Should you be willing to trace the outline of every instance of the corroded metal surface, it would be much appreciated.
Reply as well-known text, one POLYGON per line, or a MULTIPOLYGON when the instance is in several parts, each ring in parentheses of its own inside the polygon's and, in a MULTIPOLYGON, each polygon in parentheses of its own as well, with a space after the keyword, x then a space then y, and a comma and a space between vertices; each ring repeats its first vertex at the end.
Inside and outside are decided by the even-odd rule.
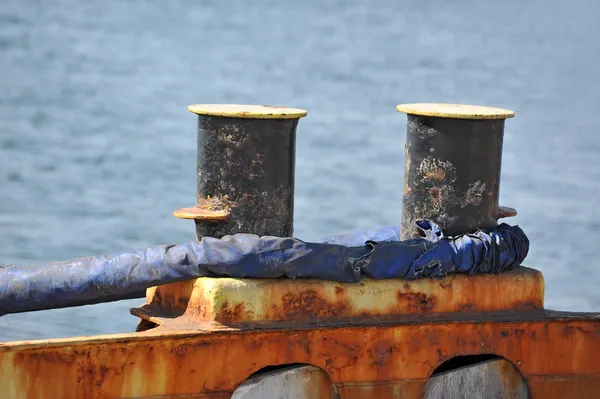
POLYGON ((498 218, 511 215, 501 211, 498 202, 503 137, 505 119, 460 119, 456 117, 423 115, 409 113, 405 149, 405 174, 401 236, 402 240, 419 237, 419 233, 415 227, 415 221, 421 219, 429 219, 438 223, 446 235, 452 236, 476 231, 478 229, 491 229, 496 226, 498 218))
POLYGON ((533 398, 593 397, 600 389, 600 316, 588 314, 577 315, 547 312, 541 312, 522 321, 514 317, 489 314, 470 321, 434 321, 422 317, 411 322, 378 323, 374 322, 356 326, 326 326, 316 329, 273 328, 266 330, 245 330, 226 328, 214 331, 163 331, 160 326, 144 333, 32 342, 18 342, 0 345, 0 391, 8 398, 122 398, 158 397, 165 398, 189 395, 196 397, 226 397, 251 375, 267 366, 300 363, 313 365, 325 371, 338 388, 342 399, 372 396, 375 392, 386 398, 419 397, 428 378, 438 366, 457 355, 480 354, 494 354, 503 357, 515 365, 527 380, 533 398))
POLYGON ((408 282, 400 280, 368 280, 355 284, 346 284, 317 280, 202 278, 153 288, 147 291, 147 304, 131 312, 146 319, 155 318, 167 323, 175 317, 181 316, 191 322, 213 321, 228 325, 233 325, 265 321, 278 321, 289 320, 302 324, 321 323, 329 319, 341 320, 374 318, 381 320, 394 315, 418 315, 454 312, 462 313, 471 312, 516 311, 543 309, 544 288, 543 276, 536 270, 523 267, 501 274, 482 274, 471 276, 461 275, 449 276, 442 280, 424 279, 408 282))
POLYGON ((239 233, 253 233, 261 236, 268 235, 287 237, 293 235, 295 152, 295 138, 298 119, 305 115, 305 111, 292 109, 289 114, 284 113, 287 108, 242 106, 227 107, 210 105, 189 107, 191 111, 198 113, 197 191, 195 211, 176 211, 175 216, 195 219, 197 239, 207 236, 220 238, 225 235, 239 233), (226 213, 226 217, 218 218, 214 217, 217 212, 226 213), (205 217, 209 212, 213 217, 205 217))

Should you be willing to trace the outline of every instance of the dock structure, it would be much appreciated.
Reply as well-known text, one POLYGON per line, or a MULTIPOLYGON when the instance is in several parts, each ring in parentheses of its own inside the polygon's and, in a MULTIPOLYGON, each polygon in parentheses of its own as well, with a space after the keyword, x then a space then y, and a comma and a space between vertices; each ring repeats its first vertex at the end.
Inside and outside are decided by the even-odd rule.
MULTIPOLYGON (((500 274, 451 275, 441 279, 365 279, 356 284, 308 279, 199 278, 148 288, 145 304, 130 311, 140 319, 136 332, 121 334, 0 344, 0 391, 8 398, 244 398, 463 398, 596 398, 600 389, 600 313, 555 312, 544 308, 544 281, 540 271, 522 266, 500 274)), ((195 221, 197 239, 241 233, 280 236, 293 235, 293 215, 295 136, 299 119, 307 115, 306 111, 294 108, 236 105, 192 105, 188 109, 198 115, 198 140, 197 197, 195 206, 174 211, 174 216, 195 221)), ((515 116, 512 111, 495 108, 445 104, 402 104, 396 109, 408 114, 402 230, 402 239, 417 238, 416 220, 434 219, 446 234, 458 235, 495 227, 499 219, 516 215, 516 210, 498 205, 502 144, 505 119, 515 116)))

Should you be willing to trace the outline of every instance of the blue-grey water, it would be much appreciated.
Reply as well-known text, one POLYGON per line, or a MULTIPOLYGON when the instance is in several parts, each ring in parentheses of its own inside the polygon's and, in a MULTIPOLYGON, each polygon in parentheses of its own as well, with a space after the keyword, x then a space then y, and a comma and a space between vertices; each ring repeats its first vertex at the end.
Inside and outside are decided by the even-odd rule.
MULTIPOLYGON (((284 105, 308 109, 310 115, 299 122, 297 144, 295 236, 310 240, 331 234, 400 223, 406 116, 395 111, 396 104, 406 102, 451 102, 498 106, 515 110, 516 117, 507 121, 502 174, 501 203, 519 209, 519 216, 509 221, 520 225, 532 240, 527 265, 540 269, 546 278, 546 307, 567 310, 600 310, 600 260, 597 253, 600 230, 600 85, 600 2, 596 0, 378 1, 341 0, 224 2, 208 1, 3 0, 0 4, 0 263, 34 265, 86 255, 109 253, 194 239, 192 222, 173 218, 172 210, 193 204, 195 197, 196 116, 186 110, 192 103, 239 103, 284 105)), ((142 299, 76 308, 11 315, 0 317, 0 340, 30 339, 133 331, 137 323, 128 308, 143 303, 142 299)))

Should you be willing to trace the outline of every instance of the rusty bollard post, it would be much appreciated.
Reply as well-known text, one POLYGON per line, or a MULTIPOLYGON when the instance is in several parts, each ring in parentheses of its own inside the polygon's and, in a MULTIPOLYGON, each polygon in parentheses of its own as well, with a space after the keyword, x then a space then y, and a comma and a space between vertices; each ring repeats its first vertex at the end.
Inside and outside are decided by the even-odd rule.
POLYGON ((398 105, 396 110, 407 114, 408 120, 405 150, 405 167, 401 230, 401 240, 420 237, 415 225, 415 220, 428 219, 438 223, 448 237, 473 232, 479 229, 494 229, 499 218, 516 216, 516 209, 498 206, 500 172, 505 119, 513 117, 515 112, 498 108, 465 105, 424 103, 398 105))
POLYGON ((174 211, 176 217, 195 220, 198 241, 204 236, 217 237, 238 233, 251 233, 259 235, 293 236, 295 152, 295 135, 299 119, 307 115, 307 111, 301 109, 252 105, 203 104, 189 106, 188 110, 198 115, 197 160, 197 189, 195 206, 174 211))

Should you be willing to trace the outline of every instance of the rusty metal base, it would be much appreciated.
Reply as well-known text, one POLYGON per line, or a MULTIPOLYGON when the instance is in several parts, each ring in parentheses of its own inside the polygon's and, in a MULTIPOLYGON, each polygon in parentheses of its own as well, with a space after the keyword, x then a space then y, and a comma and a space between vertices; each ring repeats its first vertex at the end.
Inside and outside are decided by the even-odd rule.
POLYGON ((593 398, 600 390, 600 314, 568 314, 534 310, 517 316, 476 314, 456 320, 452 317, 438 318, 415 317, 411 320, 391 320, 386 323, 365 323, 361 325, 325 325, 318 328, 290 328, 284 324, 265 329, 246 330, 226 327, 188 330, 172 330, 162 326, 139 333, 34 342, 16 342, 0 345, 0 388, 6 398, 181 398, 229 398, 234 389, 254 373, 268 366, 300 363, 313 365, 325 370, 338 389, 342 399, 361 398, 419 398, 431 373, 444 362, 459 355, 494 354, 505 358, 517 367, 526 379, 533 398, 593 398))
POLYGON ((543 275, 538 271, 524 266, 502 274, 454 275, 441 280, 425 279, 409 282, 398 280, 366 280, 355 284, 307 279, 292 280, 288 279, 201 278, 147 289, 147 303, 140 308, 131 309, 133 314, 154 323, 164 325, 172 323, 175 316, 177 325, 211 322, 243 327, 286 321, 296 325, 319 325, 328 320, 339 322, 350 321, 354 323, 366 320, 381 321, 394 316, 423 315, 475 312, 512 312, 543 309, 544 289, 543 275))
POLYGON ((0 344, 0 392, 7 398, 229 398, 234 390, 255 373, 281 365, 303 364, 316 366, 326 372, 342 399, 365 398, 419 398, 432 374, 449 361, 467 355, 496 355, 512 363, 524 377, 533 398, 594 398, 600 390, 600 314, 555 312, 542 309, 543 283, 540 272, 524 268, 503 275, 456 276, 439 281, 423 280, 406 284, 401 281, 372 281, 350 286, 324 282, 279 280, 255 282, 250 280, 206 279, 148 290, 149 304, 131 311, 143 318, 138 333, 0 344))

